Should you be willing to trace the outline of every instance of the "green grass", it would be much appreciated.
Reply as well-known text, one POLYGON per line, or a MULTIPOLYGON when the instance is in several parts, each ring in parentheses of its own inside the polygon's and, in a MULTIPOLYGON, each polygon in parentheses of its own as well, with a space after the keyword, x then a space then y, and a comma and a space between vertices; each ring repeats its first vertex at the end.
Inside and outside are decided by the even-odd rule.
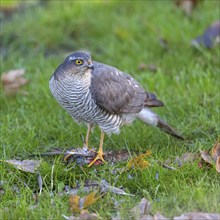
MULTIPOLYGON (((186 152, 197 152, 201 149, 210 150, 219 137, 220 129, 220 114, 219 109, 220 103, 219 46, 210 50, 202 48, 198 50, 190 46, 191 40, 201 34, 213 22, 219 19, 219 1, 203 1, 199 3, 191 18, 186 17, 182 11, 176 7, 172 1, 164 1, 110 2, 106 1, 94 2, 48 2, 45 6, 30 7, 16 13, 9 19, 3 16, 1 27, 1 74, 11 69, 26 68, 26 78, 30 79, 30 83, 25 88, 28 96, 20 95, 13 97, 5 96, 1 89, 1 119, 0 123, 1 131, 0 159, 30 159, 30 154, 36 154, 48 151, 55 146, 65 149, 82 145, 81 135, 86 134, 86 127, 75 124, 70 117, 57 103, 50 93, 48 86, 48 82, 51 75, 67 54, 84 48, 91 52, 93 59, 114 66, 134 76, 146 89, 156 93, 159 98, 165 103, 165 107, 154 110, 171 124, 186 137, 187 141, 179 141, 167 135, 156 129, 150 128, 138 121, 131 126, 122 128, 120 135, 113 135, 105 139, 104 150, 111 150, 128 149, 133 156, 137 152, 144 152, 149 148, 152 152, 150 159, 152 166, 145 170, 131 170, 118 176, 112 174, 113 170, 125 167, 127 162, 120 162, 92 168, 83 167, 84 172, 73 164, 66 167, 61 157, 49 158, 42 158, 43 162, 40 169, 43 180, 43 189, 39 204, 35 209, 30 208, 34 203, 33 194, 38 188, 36 175, 22 172, 14 169, 7 164, 0 163, 0 179, 3 183, 4 194, 0 194, 0 219, 62 219, 62 214, 69 216, 71 213, 69 209, 68 196, 60 196, 57 191, 62 184, 75 186, 77 181, 83 182, 87 179, 99 180, 103 179, 118 187, 123 186, 126 192, 135 194, 135 198, 109 194, 88 209, 106 219, 111 219, 118 211, 126 220, 130 215, 129 211, 143 196, 152 202, 152 213, 160 212, 166 216, 170 217, 193 211, 214 212, 220 212, 220 175, 213 169, 199 169, 197 160, 184 166, 176 171, 167 170, 158 165, 155 161, 164 161, 169 158, 172 160, 186 152), (153 63, 159 68, 157 73, 137 69, 140 63, 148 64, 153 63), (168 41, 169 51, 162 48, 159 42, 160 37, 168 41), (51 189, 51 171, 54 163, 54 172, 53 189, 51 189), (118 201, 120 206, 115 209, 112 196, 118 201), (133 179, 127 178, 129 173, 133 179), (158 172, 159 180, 155 179, 158 172), (13 190, 16 186, 18 191, 13 190)), ((95 129, 90 141, 91 145, 97 147, 99 142, 99 129, 95 129)))

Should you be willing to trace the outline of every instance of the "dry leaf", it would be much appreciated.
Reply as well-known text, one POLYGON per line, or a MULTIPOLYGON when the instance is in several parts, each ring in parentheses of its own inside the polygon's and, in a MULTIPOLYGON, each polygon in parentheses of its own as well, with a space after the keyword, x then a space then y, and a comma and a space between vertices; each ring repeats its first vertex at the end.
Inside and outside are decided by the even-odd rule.
POLYGON ((79 216, 68 216, 70 217, 63 215, 61 215, 65 218, 63 219, 70 220, 97 220, 101 218, 97 215, 98 214, 88 212, 87 210, 83 210, 81 211, 79 216))
POLYGON ((127 164, 127 168, 130 169, 135 168, 139 168, 144 169, 149 167, 150 165, 149 163, 145 158, 151 154, 151 153, 148 149, 145 154, 141 154, 138 156, 131 159, 127 164))
MULTIPOLYGON (((26 79, 23 76, 25 72, 25 70, 23 69, 19 69, 17 70, 10 70, 9 72, 5 73, 2 74, 1 78, 1 82, 3 86, 4 91, 6 95, 13 95, 19 92, 21 87, 22 87, 30 81, 26 79)), ((23 91, 21 91, 25 94, 28 94, 23 91)))
POLYGON ((162 215, 158 212, 154 215, 154 220, 169 220, 169 219, 162 215))
POLYGON ((140 218, 136 218, 136 217, 135 215, 135 220, 154 220, 154 217, 150 215, 144 215, 140 218))
POLYGON ((212 149, 211 154, 212 157, 215 162, 215 167, 217 172, 220 173, 220 143, 216 143, 212 149))
POLYGON ((184 214, 183 214, 180 216, 174 217, 174 220, 220 220, 220 214, 210 213, 193 212, 192 212, 184 214))
POLYGON ((216 161, 217 159, 220 155, 220 143, 216 143, 212 149, 211 154, 212 158, 216 161))
POLYGON ((69 198, 70 208, 72 212, 79 212, 81 208, 80 205, 80 197, 77 195, 71 195, 69 198))
POLYGON ((198 47, 198 45, 203 45, 207 48, 211 48, 216 45, 220 44, 220 21, 217 21, 215 22, 205 30, 203 34, 192 40, 191 44, 196 47, 198 47))
MULTIPOLYGON (((202 159, 206 162, 206 164, 215 166, 217 172, 220 173, 220 143, 217 142, 212 149, 211 154, 212 155, 207 154, 209 153, 205 151, 200 151, 202 159)), ((203 165, 204 164, 202 160, 201 160, 198 165, 201 169, 203 165)))
POLYGON ((131 209, 131 211, 135 217, 139 218, 150 213, 151 208, 151 204, 150 203, 147 199, 143 198, 142 198, 139 204, 135 206, 135 207, 131 209))
POLYGON ((202 159, 206 162, 206 163, 211 164, 213 165, 214 161, 210 155, 209 155, 207 151, 200 151, 202 159))
POLYGON ((37 168, 40 166, 41 161, 39 160, 22 160, 24 161, 16 160, 0 160, 0 162, 4 162, 8 163, 12 165, 16 168, 23 171, 32 173, 36 173, 37 168))
POLYGON ((220 157, 219 155, 216 161, 216 170, 219 174, 220 172, 220 157))
POLYGON ((100 197, 101 196, 96 197, 97 192, 92 192, 86 196, 82 198, 81 198, 77 195, 70 195, 69 199, 70 207, 71 211, 74 212, 78 212, 90 206, 96 202, 100 197))
POLYGON ((86 208, 90 206, 96 202, 100 197, 101 196, 96 197, 97 192, 91 192, 90 194, 85 197, 84 196, 84 201, 83 208, 86 208))
POLYGON ((169 219, 165 217, 158 212, 153 216, 149 214, 151 210, 151 205, 149 201, 144 198, 143 197, 141 201, 138 205, 131 209, 131 211, 135 220, 169 220, 169 219))

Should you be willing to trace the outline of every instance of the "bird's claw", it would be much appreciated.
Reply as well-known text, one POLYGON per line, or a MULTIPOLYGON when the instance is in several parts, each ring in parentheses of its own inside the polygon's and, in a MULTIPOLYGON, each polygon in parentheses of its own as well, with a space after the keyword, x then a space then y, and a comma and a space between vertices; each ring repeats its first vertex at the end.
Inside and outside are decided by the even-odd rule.
POLYGON ((103 155, 104 157, 104 153, 102 151, 98 151, 97 154, 97 155, 94 159, 88 166, 89 167, 93 165, 96 161, 100 160, 104 163, 106 163, 106 160, 105 162, 103 155))

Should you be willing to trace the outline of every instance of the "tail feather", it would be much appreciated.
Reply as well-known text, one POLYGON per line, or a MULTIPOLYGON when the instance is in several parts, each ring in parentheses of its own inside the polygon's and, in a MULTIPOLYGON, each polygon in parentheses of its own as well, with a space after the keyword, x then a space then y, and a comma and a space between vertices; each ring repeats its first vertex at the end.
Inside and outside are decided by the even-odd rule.
POLYGON ((184 140, 184 138, 170 126, 165 122, 159 118, 158 119, 157 127, 158 127, 162 130, 168 134, 169 134, 179 139, 184 140))
POLYGON ((184 138, 170 126, 165 122, 155 113, 149 109, 145 108, 143 110, 137 114, 137 118, 138 118, 144 122, 152 126, 160 128, 162 130, 168 134, 173 136, 179 139, 184 140, 184 138))

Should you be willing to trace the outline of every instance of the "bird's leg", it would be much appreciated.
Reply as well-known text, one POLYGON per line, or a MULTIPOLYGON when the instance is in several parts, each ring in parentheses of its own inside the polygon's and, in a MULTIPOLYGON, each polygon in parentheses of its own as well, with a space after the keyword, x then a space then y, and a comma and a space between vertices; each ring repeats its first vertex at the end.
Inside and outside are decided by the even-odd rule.
MULTIPOLYGON (((89 124, 88 127, 86 136, 86 140, 85 145, 88 150, 89 139, 92 127, 92 124, 89 124)), ((70 156, 72 156, 72 154, 68 154, 64 157, 64 161, 67 161, 70 156)), ((74 152, 76 150, 71 150, 71 152, 74 152)))
POLYGON ((103 157, 104 156, 103 149, 104 136, 104 132, 102 131, 101 130, 100 144, 99 149, 97 153, 97 155, 93 161, 88 165, 88 167, 92 166, 97 160, 101 160, 102 162, 106 163, 106 162, 103 157))
POLYGON ((89 142, 89 139, 92 127, 92 124, 89 124, 88 127, 86 136, 86 140, 85 144, 88 149, 89 142))

